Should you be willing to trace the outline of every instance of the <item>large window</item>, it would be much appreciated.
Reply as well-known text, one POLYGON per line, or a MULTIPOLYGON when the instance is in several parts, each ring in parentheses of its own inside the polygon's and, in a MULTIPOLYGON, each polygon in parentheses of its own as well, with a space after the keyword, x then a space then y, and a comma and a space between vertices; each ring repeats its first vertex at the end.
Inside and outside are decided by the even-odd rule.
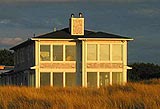
POLYGON ((109 61, 110 57, 110 49, 109 44, 100 44, 100 61, 109 61))
POLYGON ((59 87, 63 87, 65 84, 66 87, 71 86, 75 86, 76 84, 76 73, 72 72, 53 72, 53 86, 59 87))
POLYGON ((102 87, 106 86, 110 84, 110 72, 87 72, 87 87, 98 87, 96 86, 102 87))
POLYGON ((53 61, 63 61, 63 45, 53 45, 53 61))
POLYGON ((87 44, 87 60, 90 61, 111 61, 111 57, 112 59, 112 61, 122 61, 123 52, 123 48, 122 44, 91 44, 87 44), (110 45, 112 45, 112 47, 110 47, 110 45), (112 48, 112 51, 111 49, 112 48), (110 52, 111 51, 113 52, 110 52))
POLYGON ((122 82, 122 72, 112 72, 112 84, 121 84, 122 82))
POLYGON ((122 59, 122 45, 118 44, 114 44, 113 46, 112 44, 112 60, 115 61, 121 61, 122 59))
POLYGON ((50 61, 50 45, 40 45, 40 60, 43 61, 50 61))
POLYGON ((53 73, 53 86, 62 87, 63 87, 63 73, 62 72, 60 73, 53 73))
POLYGON ((48 45, 40 45, 40 59, 41 61, 75 61, 76 59, 76 46, 74 45, 52 45, 54 46, 48 45), (52 60, 51 59, 51 54, 52 54, 52 58, 53 56, 52 60), (52 50, 51 49, 52 46, 52 50), (52 51, 52 53, 50 52, 52 51))
POLYGON ((66 45, 65 48, 65 54, 66 52, 65 57, 66 55, 65 60, 68 61, 75 61, 76 57, 76 49, 75 45, 66 45))
POLYGON ((97 72, 87 72, 87 86, 90 87, 97 87, 97 72))
POLYGON ((96 61, 97 59, 97 45, 95 44, 88 44, 87 47, 87 60, 90 61, 96 61))
POLYGON ((42 71, 40 74, 40 85, 43 86, 50 86, 50 73, 48 72, 49 73, 45 72, 43 73, 42 71))
POLYGON ((66 86, 75 86, 76 84, 76 74, 74 73, 66 72, 65 75, 66 79, 65 77, 65 82, 66 86))

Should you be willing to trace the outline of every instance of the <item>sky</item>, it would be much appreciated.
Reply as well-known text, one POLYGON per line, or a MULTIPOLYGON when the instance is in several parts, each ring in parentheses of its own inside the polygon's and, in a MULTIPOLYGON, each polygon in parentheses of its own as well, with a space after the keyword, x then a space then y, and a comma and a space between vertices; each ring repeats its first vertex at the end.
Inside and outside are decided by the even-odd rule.
POLYGON ((135 40, 129 42, 128 49, 128 59, 129 63, 138 62, 142 62, 160 64, 160 42, 159 44, 160 38, 160 0, 0 0, 0 49, 4 48, 8 49, 21 42, 29 38, 33 37, 33 33, 34 34, 38 35, 53 31, 54 27, 58 30, 68 27, 70 15, 73 13, 78 16, 78 12, 82 12, 85 18, 85 29, 96 31, 100 31, 119 35, 133 38, 135 40))

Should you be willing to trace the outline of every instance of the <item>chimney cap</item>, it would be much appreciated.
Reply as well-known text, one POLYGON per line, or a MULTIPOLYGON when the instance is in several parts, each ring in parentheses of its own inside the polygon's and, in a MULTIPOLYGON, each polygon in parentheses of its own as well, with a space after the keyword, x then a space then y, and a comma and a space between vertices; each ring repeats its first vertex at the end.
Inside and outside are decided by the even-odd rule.
POLYGON ((71 18, 75 17, 74 16, 73 12, 71 15, 71 18))
POLYGON ((79 16, 81 19, 83 16, 83 15, 80 11, 79 16))

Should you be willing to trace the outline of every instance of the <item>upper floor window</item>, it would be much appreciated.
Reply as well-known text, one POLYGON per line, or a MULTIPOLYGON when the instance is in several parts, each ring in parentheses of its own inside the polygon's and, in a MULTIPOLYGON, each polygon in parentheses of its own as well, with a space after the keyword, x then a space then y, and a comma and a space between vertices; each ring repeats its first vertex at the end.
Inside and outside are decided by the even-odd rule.
POLYGON ((99 47, 100 55, 100 61, 109 61, 110 59, 110 48, 109 44, 100 44, 100 49, 99 47))
POLYGON ((90 61, 96 61, 97 59, 97 45, 95 44, 88 44, 87 47, 87 60, 90 61))
POLYGON ((122 44, 87 44, 87 61, 111 61, 112 58, 112 61, 122 61, 122 58, 123 48, 122 44), (113 47, 110 47, 111 46, 113 47))
POLYGON ((65 60, 68 61, 75 61, 76 59, 76 47, 73 45, 66 45, 65 48, 65 60))
POLYGON ((122 61, 122 45, 118 44, 114 44, 113 46, 112 44, 112 60, 115 61, 122 61))
POLYGON ((53 61, 63 61, 63 45, 53 45, 53 61))
POLYGON ((76 59, 76 46, 74 45, 51 45, 53 46, 49 45, 40 45, 40 60, 43 61, 75 61, 76 59), (52 50, 52 54, 51 52, 52 50))
POLYGON ((43 61, 50 61, 50 45, 40 45, 40 60, 43 61))

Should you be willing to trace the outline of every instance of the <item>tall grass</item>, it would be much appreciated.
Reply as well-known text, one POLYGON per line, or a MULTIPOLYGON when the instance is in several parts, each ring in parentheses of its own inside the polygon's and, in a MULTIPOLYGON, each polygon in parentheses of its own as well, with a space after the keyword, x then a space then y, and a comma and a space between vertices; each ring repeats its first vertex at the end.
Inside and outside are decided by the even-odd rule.
POLYGON ((154 81, 160 81, 158 80, 154 80, 153 83, 147 84, 143 83, 128 83, 124 86, 115 85, 101 88, 98 89, 94 88, 82 88, 78 87, 70 88, 62 88, 44 87, 36 89, 36 88, 19 87, 11 86, 0 87, 0 108, 3 109, 53 109, 51 108, 58 109, 114 109, 156 109, 160 108, 160 83, 154 81))

